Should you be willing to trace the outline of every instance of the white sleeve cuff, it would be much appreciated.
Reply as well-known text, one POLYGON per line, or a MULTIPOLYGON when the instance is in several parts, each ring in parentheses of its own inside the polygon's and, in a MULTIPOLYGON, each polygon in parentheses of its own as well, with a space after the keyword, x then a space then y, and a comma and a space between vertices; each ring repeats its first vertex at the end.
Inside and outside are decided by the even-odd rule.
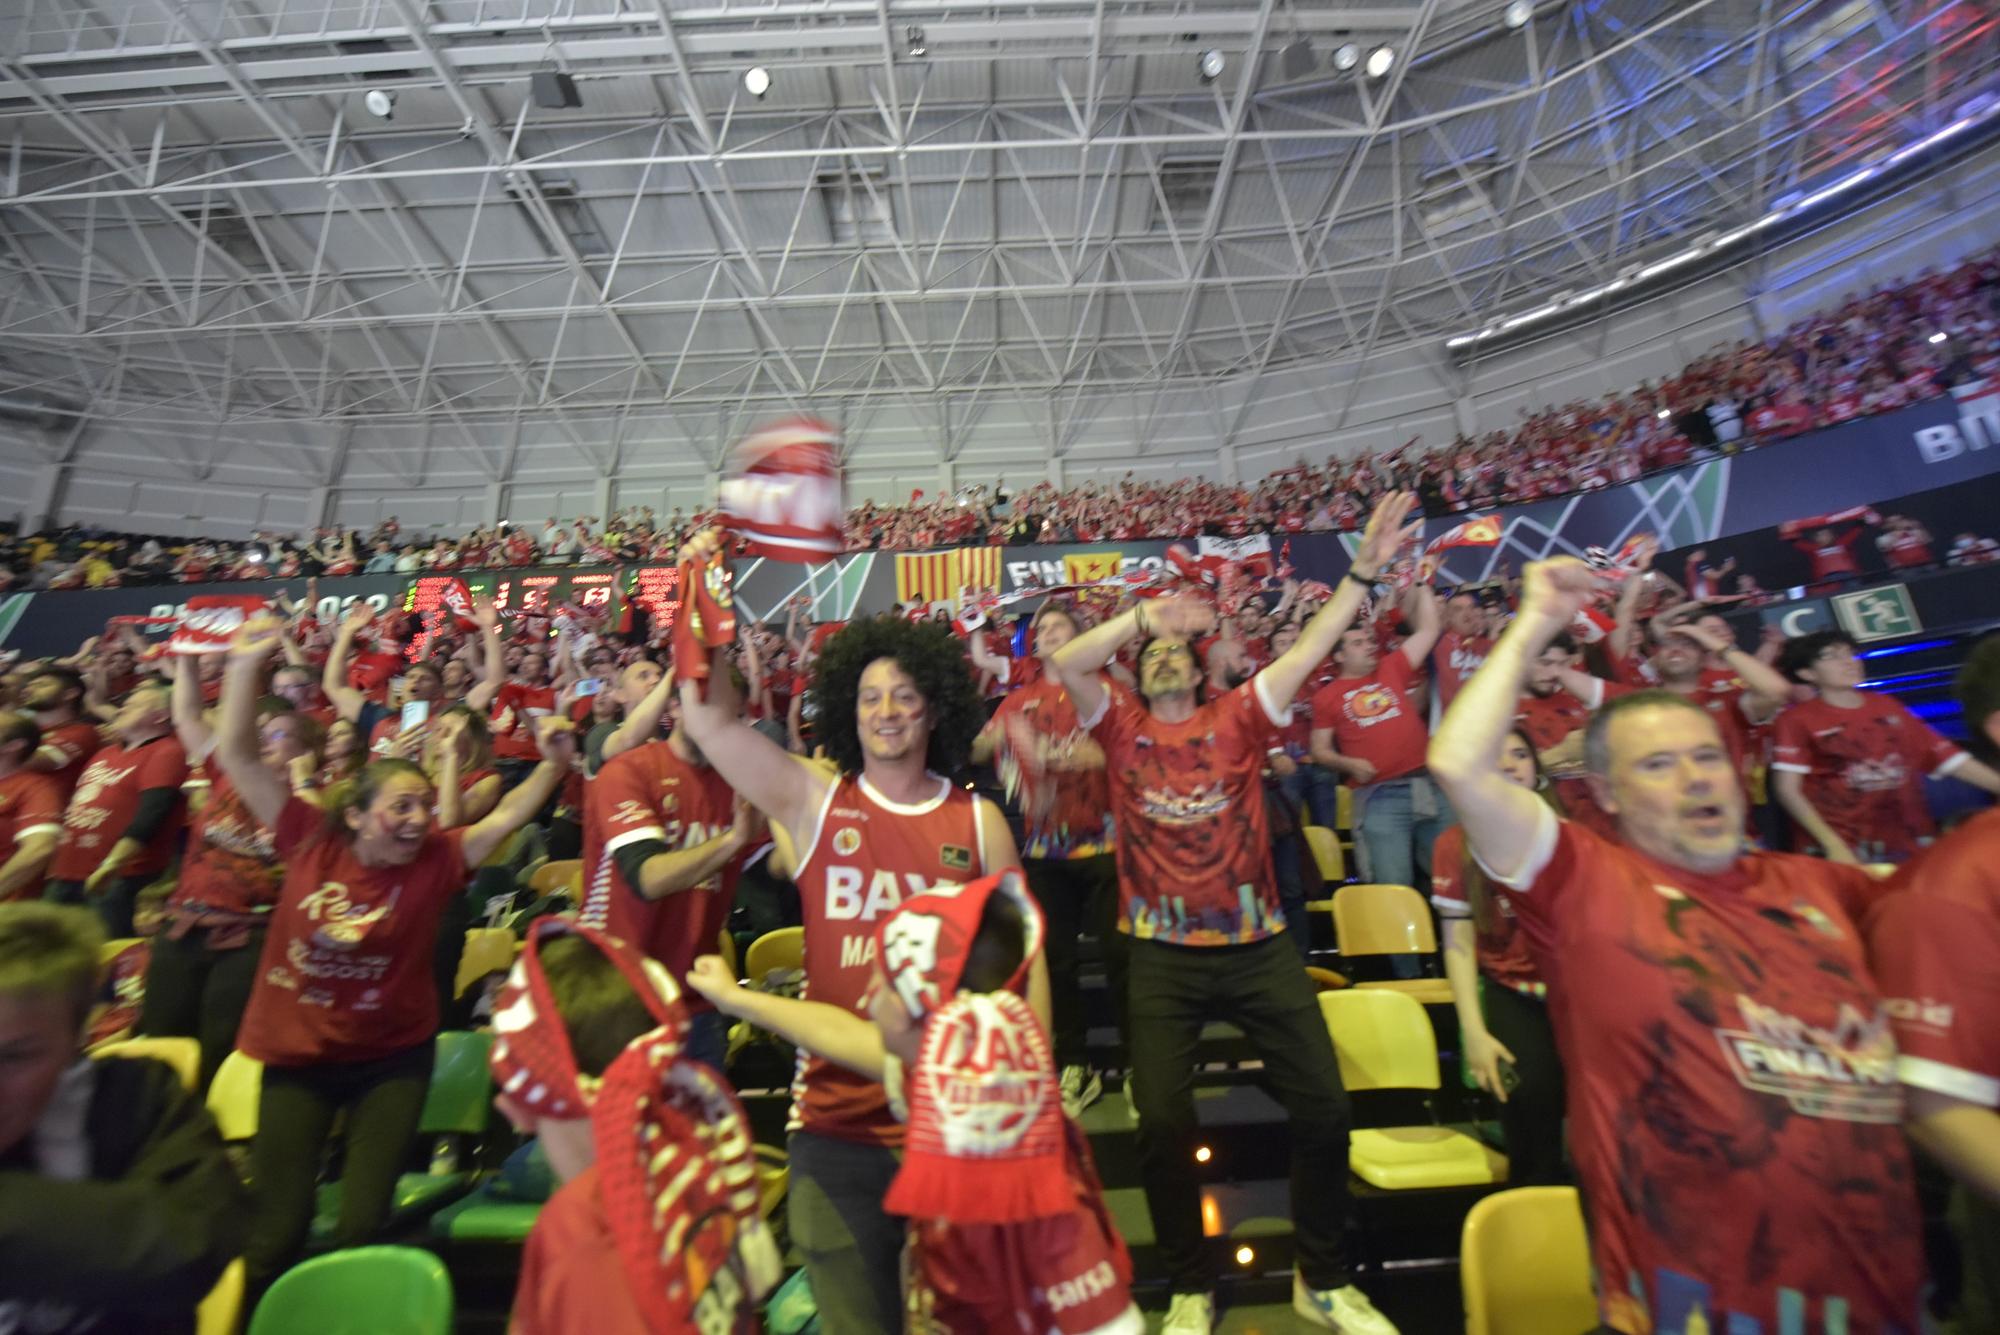
POLYGON ((1275 707, 1266 689, 1265 673, 1259 672, 1253 679, 1252 688, 1258 702, 1271 724, 1276 727, 1283 727, 1289 724, 1294 709, 1289 701, 1281 708, 1275 707))
POLYGON ((1480 867, 1496 882, 1516 892, 1525 891, 1548 865, 1552 859, 1559 834, 1559 823, 1553 811, 1546 804, 1537 802, 1536 824, 1529 848, 1520 866, 1509 873, 1503 873, 1488 864, 1476 845, 1468 841, 1468 845, 1480 867))
POLYGON ((1897 1076, 1902 1083, 1963 1101, 1989 1107, 2000 1107, 2000 1079, 1965 1070, 1932 1060, 1904 1054, 1897 1058, 1897 1076))
POLYGON ((49 822, 20 829, 15 832, 14 837, 16 843, 37 835, 46 834, 60 834, 63 826, 58 822, 49 822))
POLYGON ((1793 763, 1773 761, 1769 769, 1776 771, 1809 775, 1813 772, 1811 766, 1793 763))
POLYGON ((1934 776, 1941 777, 1948 776, 1964 765, 1971 758, 1969 753, 1960 751, 1947 759, 1931 771, 1934 776))
POLYGON ((1113 687, 1108 680, 1100 678, 1100 695, 1096 708, 1086 716, 1080 714, 1078 720, 1078 730, 1088 733, 1093 730, 1108 714, 1111 704, 1113 687))
POLYGON ((608 839, 603 847, 606 856, 614 854, 622 848, 646 840, 659 840, 664 842, 666 838, 666 830, 661 826, 656 825, 624 831, 608 839))
POLYGON ((1470 905, 1464 901, 1434 895, 1430 897, 1430 902, 1442 917, 1458 919, 1471 917, 1470 905))

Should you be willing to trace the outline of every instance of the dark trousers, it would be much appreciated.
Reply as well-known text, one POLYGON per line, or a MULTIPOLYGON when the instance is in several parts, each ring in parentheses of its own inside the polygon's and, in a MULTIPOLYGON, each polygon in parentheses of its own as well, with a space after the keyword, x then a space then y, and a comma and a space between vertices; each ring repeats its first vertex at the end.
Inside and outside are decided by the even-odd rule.
POLYGON ((197 1038, 201 1051, 200 1089, 205 1091, 219 1066, 232 1049, 256 976, 267 929, 260 926, 252 930, 244 945, 224 950, 210 949, 206 943, 207 934, 197 929, 176 940, 162 932, 152 942, 137 1033, 144 1036, 183 1036, 197 1038))
POLYGON ((82 880, 51 880, 45 883, 43 898, 48 901, 67 905, 91 907, 100 915, 108 939, 120 939, 134 937, 134 909, 138 892, 158 875, 154 874, 112 877, 105 884, 101 892, 94 896, 86 894, 82 880))
POLYGON ((1500 1121, 1509 1163, 1508 1186, 1562 1185, 1570 1180, 1564 1160, 1565 1081, 1546 1002, 1489 981, 1482 985, 1482 1009, 1489 1033, 1512 1053, 1519 1083, 1500 1107, 1500 1121))
POLYGON ((367 1243, 388 1218, 394 1190, 415 1138, 434 1060, 434 1043, 427 1042, 388 1057, 360 1062, 300 1067, 267 1066, 263 1072, 258 1127, 251 1151, 253 1226, 245 1257, 250 1291, 257 1294, 300 1256, 312 1225, 319 1168, 337 1114, 345 1113, 341 1206, 333 1241, 339 1249, 367 1243))
POLYGON ((1045 924, 1045 949, 1051 988, 1054 1055, 1058 1068, 1087 1065, 1087 1031, 1079 981, 1078 947, 1083 934, 1095 934, 1105 952, 1107 971, 1117 981, 1110 956, 1122 941, 1115 931, 1117 885, 1114 855, 1108 853, 1084 858, 1023 859, 1028 885, 1042 911, 1045 924))
POLYGON ((881 1203, 900 1165, 897 1152, 882 1146, 847 1142, 806 1132, 794 1132, 789 1143, 788 1225, 791 1238, 805 1262, 821 1329, 827 1335, 885 1335, 902 1329, 901 1256, 905 1232, 904 1220, 884 1213, 881 1203))
POLYGON ((1186 947, 1148 940, 1130 941, 1129 975, 1133 1100, 1139 1116, 1138 1139, 1146 1199, 1174 1292, 1207 1292, 1215 1281, 1214 1257, 1204 1248, 1199 1186, 1190 1168, 1200 1135, 1193 1094, 1197 1047, 1203 1026, 1212 1019, 1237 1025, 1263 1063, 1267 1088, 1287 1112, 1292 1152, 1291 1191, 1299 1269, 1308 1286, 1319 1289, 1342 1287, 1352 1279, 1345 1233, 1351 1211, 1348 1160, 1350 1112, 1329 1034, 1295 947, 1280 934, 1252 943, 1217 947, 1186 947))

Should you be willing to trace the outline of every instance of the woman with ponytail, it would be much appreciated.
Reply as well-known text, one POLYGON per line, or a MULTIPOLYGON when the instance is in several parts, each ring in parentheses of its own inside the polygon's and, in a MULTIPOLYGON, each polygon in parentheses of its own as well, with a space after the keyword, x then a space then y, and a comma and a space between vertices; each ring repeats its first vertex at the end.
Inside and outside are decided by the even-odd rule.
POLYGON ((252 816, 271 830, 285 873, 237 1046, 265 1064, 252 1166, 255 1217, 247 1257, 253 1291, 260 1290, 298 1256, 311 1221, 318 1168, 335 1119, 345 1113, 343 1193, 333 1242, 342 1248, 367 1241, 387 1218, 394 1185, 410 1151, 430 1076, 440 1008, 432 970, 439 918, 477 866, 546 802, 574 759, 574 738, 562 722, 547 720, 538 738, 542 762, 481 821, 455 829, 437 828, 432 782, 416 763, 378 760, 315 806, 293 796, 286 774, 262 760, 253 721, 264 663, 278 645, 280 623, 263 618, 246 627, 228 653, 215 757, 252 816))
MULTIPOLYGON (((1455 825, 1438 836, 1433 855, 1432 899, 1445 923, 1445 966, 1459 1022, 1466 1065, 1477 1083, 1501 1102, 1500 1119, 1509 1165, 1509 1186, 1548 1185, 1568 1181, 1563 1152, 1564 1080, 1549 1017, 1546 988, 1505 896, 1494 892, 1484 871, 1465 849, 1462 829, 1455 825)), ((1503 749, 1502 771, 1511 782, 1538 791, 1553 807, 1558 805, 1540 771, 1535 749, 1526 735, 1516 730, 1503 749)))

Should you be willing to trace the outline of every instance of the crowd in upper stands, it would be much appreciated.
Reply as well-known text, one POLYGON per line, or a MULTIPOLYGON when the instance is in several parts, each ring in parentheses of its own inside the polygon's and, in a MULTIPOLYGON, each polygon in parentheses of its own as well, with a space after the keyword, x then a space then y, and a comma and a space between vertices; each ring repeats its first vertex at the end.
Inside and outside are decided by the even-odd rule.
MULTIPOLYGON (((898 504, 862 503, 847 515, 849 549, 917 550, 957 545, 1056 543, 1352 530, 1386 491, 1415 490, 1427 516, 1513 504, 1628 482, 1652 471, 1896 408, 2000 372, 2000 251, 1989 251, 1947 270, 1931 270, 1800 320, 1771 340, 1716 349, 1669 378, 1602 399, 1522 411, 1518 424, 1428 450, 1415 440, 1396 450, 1279 469, 1251 487, 1202 478, 1088 483, 1063 490, 1045 481, 1015 490, 998 481, 898 504)), ((416 574, 546 564, 605 564, 668 561, 688 534, 708 520, 707 513, 634 507, 606 516, 551 517, 539 530, 504 523, 456 537, 407 532, 393 515, 370 530, 322 529, 307 537, 262 532, 245 541, 144 536, 73 527, 0 541, 0 591, 366 573, 416 574)))

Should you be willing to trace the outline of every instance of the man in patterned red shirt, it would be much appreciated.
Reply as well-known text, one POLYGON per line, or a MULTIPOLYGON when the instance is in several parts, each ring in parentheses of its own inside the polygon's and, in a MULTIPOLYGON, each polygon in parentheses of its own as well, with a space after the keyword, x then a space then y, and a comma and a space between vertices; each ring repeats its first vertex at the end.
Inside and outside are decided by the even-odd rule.
POLYGON ((1252 679, 1205 703, 1197 701, 1201 674, 1190 639, 1213 619, 1211 610, 1189 598, 1148 599, 1065 645, 1052 664, 1086 726, 1103 749, 1118 837, 1119 931, 1127 935, 1131 1097, 1137 1113, 1143 1187, 1174 1293, 1163 1333, 1204 1335, 1213 1328, 1214 1257, 1205 1252, 1198 1184, 1189 1171, 1198 1134, 1190 1059, 1204 1023, 1226 1017, 1244 1031, 1290 1121, 1294 1183, 1313 1187, 1292 1197, 1298 1255, 1294 1310, 1319 1326, 1353 1335, 1393 1335, 1394 1328, 1351 1282, 1347 1153, 1348 1110, 1329 1036, 1280 910, 1260 774, 1303 683, 1354 619, 1376 576, 1401 545, 1414 498, 1405 493, 1379 506, 1339 589, 1300 634, 1293 647, 1252 679), (1106 683, 1102 671, 1134 636, 1140 637, 1140 697, 1106 683))
POLYGON ((1488 613, 1475 594, 1461 591, 1446 601, 1444 609, 1444 631, 1437 641, 1433 655, 1435 690, 1438 712, 1449 705, 1465 679, 1482 664, 1493 643, 1488 633, 1488 613))
POLYGON ((1805 837, 1837 862, 1903 861, 1936 831, 1920 784, 1923 774, 1954 776, 1990 792, 2000 792, 2000 774, 1968 755, 1890 696, 1861 690, 1865 672, 1852 639, 1839 631, 1825 631, 1788 641, 1780 660, 1781 670, 1794 681, 1813 687, 1816 698, 1791 706, 1778 718, 1772 774, 1774 794, 1805 837))
POLYGON ((1557 797, 1569 817, 1608 837, 1615 834, 1613 822, 1600 808, 1585 775, 1581 742, 1593 708, 1563 686, 1567 676, 1577 670, 1579 655, 1574 639, 1565 631, 1555 635, 1537 656, 1516 705, 1515 723, 1535 748, 1542 771, 1553 782, 1557 797))
POLYGON ((1506 780, 1498 764, 1521 687, 1543 647, 1593 598, 1598 578, 1583 562, 1560 558, 1529 567, 1521 612, 1434 734, 1429 764, 1458 812, 1472 855, 1509 897, 1545 981, 1567 1087, 1571 1145, 1587 1210, 1603 1323, 1624 1335, 1844 1330, 1899 1335, 1918 1331, 1923 1270, 1912 1166, 1902 1134, 1892 1035, 1848 908, 1871 889, 1865 873, 1818 859, 1744 850, 1744 792, 1712 714, 1673 691, 1638 691, 1599 710, 1585 736, 1586 770, 1620 837, 1615 843, 1554 815, 1532 792, 1506 780))
MULTIPOLYGON (((1873 964, 1894 1022, 1899 1051, 1897 1070, 1906 1094, 1906 1127, 1912 1138, 1960 1180, 1964 1285, 1959 1316, 1964 1329, 1988 1330, 2000 1307, 2000 1159, 2000 940, 2000 810, 1989 810, 1973 818, 1905 865, 1887 885, 1867 924, 1873 964)), ((2000 637, 1989 637, 1976 646, 1958 676, 1958 692, 1973 747, 1991 756, 2000 745, 2000 637)))

